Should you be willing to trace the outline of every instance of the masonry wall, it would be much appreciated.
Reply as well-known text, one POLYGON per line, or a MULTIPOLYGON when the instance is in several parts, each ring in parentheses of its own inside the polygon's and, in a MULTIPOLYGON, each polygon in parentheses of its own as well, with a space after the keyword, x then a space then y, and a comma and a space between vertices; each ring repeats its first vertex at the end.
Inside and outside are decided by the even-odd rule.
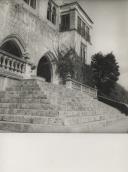
POLYGON ((38 65, 38 63, 40 59, 46 52, 50 51, 54 53, 54 51, 58 45, 58 35, 57 28, 52 25, 54 24, 50 23, 49 25, 49 21, 45 21, 47 20, 42 17, 46 17, 46 15, 40 15, 41 11, 41 7, 42 9, 42 13, 47 14, 47 1, 39 1, 40 3, 40 10, 37 12, 33 10, 32 9, 28 10, 29 6, 28 5, 24 3, 22 5, 21 1, 15 0, 7 1, 9 0, 2 0, 0 3, 0 30, 1 28, 0 37, 0 43, 2 43, 2 40, 6 38, 7 36, 15 34, 21 37, 26 47, 26 51, 30 54, 30 61, 36 65, 38 65))
MULTIPOLYGON (((59 33, 59 27, 60 21, 59 12, 59 8, 57 8, 57 21, 56 25, 54 25, 49 21, 47 19, 47 12, 48 0, 38 0, 37 7, 36 11, 30 7, 22 0, 1 0, 0 3, 0 45, 1 45, 3 41, 7 36, 12 35, 17 35, 20 37, 24 44, 26 51, 29 55, 30 59, 29 61, 35 65, 38 66, 39 61, 46 53, 50 51, 54 54, 55 51, 58 47, 59 46, 63 48, 66 47, 75 47, 76 50, 79 55, 80 53, 80 49, 81 41, 82 41, 86 44, 85 40, 81 38, 78 33, 74 30, 67 32, 59 33)), ((56 74, 56 67, 54 64, 53 74, 54 78, 54 82, 57 83, 59 82, 59 78, 56 74)), ((73 10, 71 13, 71 21, 75 20, 76 19, 76 15, 73 10)), ((71 26, 73 29, 76 25, 77 24, 72 22, 71 26)), ((34 73, 36 76, 37 70, 37 69, 35 69, 34 73)))
MULTIPOLYGON (((39 60, 49 51, 53 53, 53 55, 58 46, 58 39, 59 35, 58 29, 59 31, 59 26, 58 21, 59 23, 59 17, 57 20, 56 26, 51 23, 51 22, 47 20, 47 10, 48 0, 39 0, 37 5, 37 9, 35 10, 34 10, 30 7, 22 0, 1 0, 0 5, 0 32, 0 45, 1 45, 4 39, 10 35, 15 35, 19 37, 23 41, 26 51, 29 55, 29 61, 35 65, 38 66, 39 60)), ((53 65, 53 75, 52 82, 57 83, 59 82, 59 78, 56 74, 56 67, 57 66, 53 65)), ((35 75, 37 75, 37 67, 33 73, 35 75)), ((59 10, 58 8, 57 12, 58 14, 59 10)), ((3 85, 3 81, 2 84, 0 85, 3 85)))

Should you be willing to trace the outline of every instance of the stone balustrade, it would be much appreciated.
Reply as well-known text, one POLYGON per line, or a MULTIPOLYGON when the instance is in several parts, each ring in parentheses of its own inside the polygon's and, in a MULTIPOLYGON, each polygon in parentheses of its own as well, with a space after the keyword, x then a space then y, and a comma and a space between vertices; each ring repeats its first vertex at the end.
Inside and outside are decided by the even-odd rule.
POLYGON ((93 88, 79 82, 72 79, 71 78, 70 76, 67 76, 66 85, 66 87, 72 89, 80 91, 84 93, 85 91, 85 93, 89 93, 91 96, 96 97, 97 97, 97 90, 93 88))
POLYGON ((0 50, 0 73, 2 73, 2 72, 6 74, 6 73, 9 74, 21 76, 25 73, 26 69, 26 61, 24 59, 20 58, 17 57, 6 52, 2 50, 0 50))

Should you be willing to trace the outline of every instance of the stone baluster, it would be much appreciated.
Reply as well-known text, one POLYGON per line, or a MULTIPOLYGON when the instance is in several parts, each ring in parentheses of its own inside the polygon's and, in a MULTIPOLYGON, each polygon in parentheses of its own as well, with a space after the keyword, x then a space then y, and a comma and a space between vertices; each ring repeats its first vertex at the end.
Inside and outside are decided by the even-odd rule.
POLYGON ((23 63, 21 63, 21 73, 23 73, 23 63))
POLYGON ((22 68, 21 70, 22 66, 22 63, 20 61, 19 66, 19 72, 22 73, 22 68))
POLYGON ((72 89, 72 85, 71 74, 69 73, 67 74, 66 83, 66 88, 68 88, 72 89))
POLYGON ((10 71, 13 71, 13 61, 14 60, 10 59, 10 71))
POLYGON ((16 73, 18 69, 17 66, 17 61, 15 61, 15 71, 16 73))
POLYGON ((11 73, 20 74, 21 72, 21 74, 26 72, 26 64, 23 60, 23 63, 19 58, 19 60, 14 58, 13 56, 9 56, 1 52, 0 55, 0 67, 8 71, 9 72, 10 70, 11 73))
POLYGON ((4 55, 0 54, 0 66, 2 66, 2 56, 4 55))
POLYGON ((15 61, 15 70, 13 71, 17 72, 17 61, 15 61))
POLYGON ((21 71, 21 67, 22 63, 20 61, 19 66, 19 73, 23 73, 21 71))
POLYGON ((15 60, 12 61, 12 67, 14 73, 15 71, 15 60))
POLYGON ((7 70, 10 70, 10 58, 7 58, 6 62, 6 66, 7 70))
POLYGON ((17 72, 19 72, 19 66, 20 62, 17 62, 17 72))
POLYGON ((6 66, 5 62, 6 58, 6 56, 3 56, 2 67, 5 68, 6 66))
POLYGON ((25 62, 23 65, 23 73, 25 73, 26 67, 25 62))

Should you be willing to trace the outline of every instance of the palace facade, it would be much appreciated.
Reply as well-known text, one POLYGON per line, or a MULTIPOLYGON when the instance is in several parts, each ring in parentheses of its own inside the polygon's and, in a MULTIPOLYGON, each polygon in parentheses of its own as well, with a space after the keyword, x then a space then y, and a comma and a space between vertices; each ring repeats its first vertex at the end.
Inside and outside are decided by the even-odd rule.
POLYGON ((58 57, 56 55, 56 50, 66 48, 72 47, 77 53, 82 63, 87 63, 89 59, 88 55, 91 44, 91 31, 93 22, 87 14, 83 9, 78 2, 67 3, 60 5, 56 4, 53 0, 1 0, 0 3, 0 89, 3 90, 10 85, 15 81, 21 79, 30 78, 33 76, 44 78, 48 82, 59 84, 60 80, 59 76, 56 72, 56 61, 58 57))

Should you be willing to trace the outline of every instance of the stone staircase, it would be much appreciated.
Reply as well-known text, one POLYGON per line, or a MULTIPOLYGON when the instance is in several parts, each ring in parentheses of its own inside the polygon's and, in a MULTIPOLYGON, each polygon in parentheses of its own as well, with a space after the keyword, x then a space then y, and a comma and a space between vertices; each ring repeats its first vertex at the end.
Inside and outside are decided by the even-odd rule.
POLYGON ((102 131, 102 127, 109 125, 114 121, 123 119, 125 116, 116 109, 103 103, 98 101, 97 99, 93 97, 88 94, 82 93, 78 91, 68 89, 63 86, 51 84, 43 81, 39 78, 35 79, 22 80, 20 81, 12 87, 7 88, 6 91, 0 92, 0 130, 15 132, 94 132, 97 128, 102 131))

